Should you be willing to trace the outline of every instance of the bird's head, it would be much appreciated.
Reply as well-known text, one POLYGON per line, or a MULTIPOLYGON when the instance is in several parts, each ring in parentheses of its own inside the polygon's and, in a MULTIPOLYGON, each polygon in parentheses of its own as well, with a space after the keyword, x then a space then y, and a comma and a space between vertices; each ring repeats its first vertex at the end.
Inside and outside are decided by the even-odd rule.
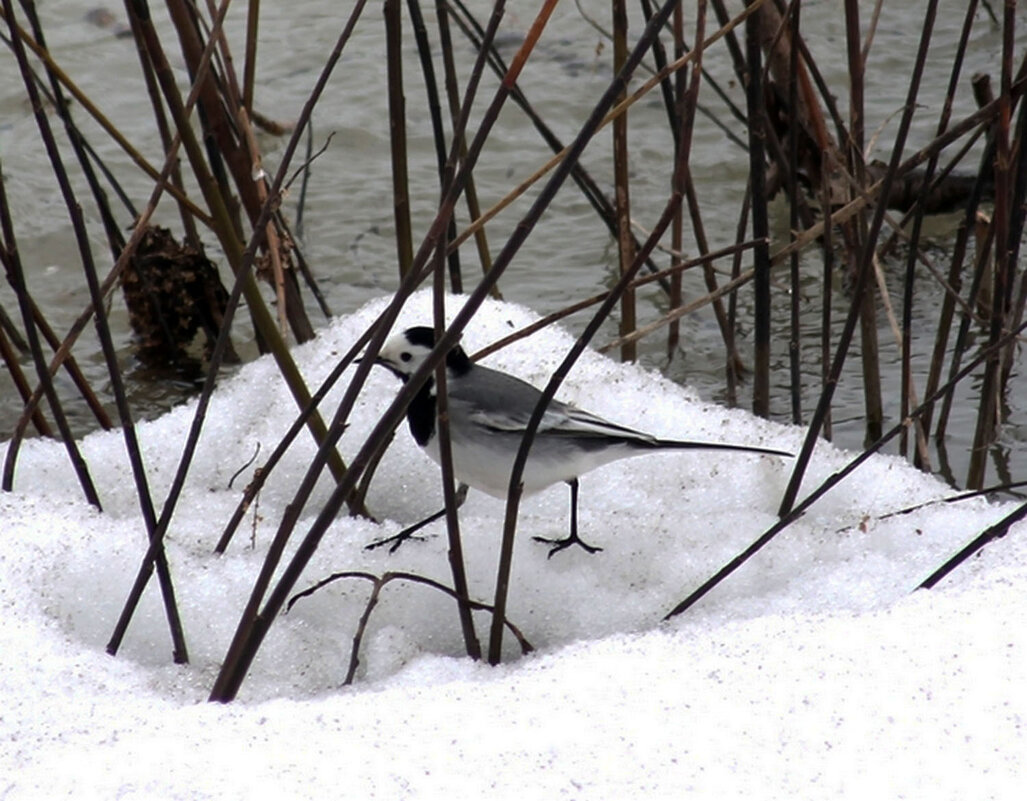
MULTIPOLYGON (((385 367, 404 382, 416 371, 429 355, 435 344, 434 330, 426 326, 417 326, 405 330, 389 339, 381 349, 375 363, 385 367)), ((446 363, 449 370, 457 374, 465 373, 470 366, 470 361, 460 346, 456 344, 447 355, 446 363)))

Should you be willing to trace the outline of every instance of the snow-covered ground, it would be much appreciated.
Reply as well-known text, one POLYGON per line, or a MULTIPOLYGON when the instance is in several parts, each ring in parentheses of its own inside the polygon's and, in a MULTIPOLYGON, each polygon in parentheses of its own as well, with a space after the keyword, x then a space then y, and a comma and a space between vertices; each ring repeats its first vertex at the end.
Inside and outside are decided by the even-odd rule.
MULTIPOLYGON (((875 457, 693 609, 664 625, 663 614, 772 524, 792 461, 743 455, 672 453, 615 463, 581 479, 581 535, 605 549, 592 557, 576 548, 553 557, 529 536, 566 533, 568 496, 561 485, 523 502, 508 615, 539 651, 523 659, 508 636, 506 664, 495 669, 464 659, 454 601, 422 585, 391 583, 372 616, 355 685, 342 689, 354 630, 370 589, 364 582, 338 580, 277 619, 235 703, 217 706, 205 700, 273 533, 314 449, 305 436, 284 460, 223 558, 211 552, 254 467, 227 485, 261 443, 261 463, 296 412, 271 363, 263 359, 220 385, 167 546, 191 655, 188 666, 175 666, 155 583, 150 588, 118 658, 103 651, 144 551, 145 535, 120 432, 93 434, 80 443, 102 493, 103 514, 84 504, 61 445, 32 440, 19 457, 15 492, 0 497, 0 798, 515 798, 521 799, 732 798, 1020 798, 1027 778, 1027 527, 1020 525, 927 593, 911 590, 951 553, 1011 509, 977 500, 929 505, 911 514, 885 517, 889 512, 949 494, 945 486, 894 458, 875 457)), ((661 377, 588 353, 558 396, 618 422, 662 435, 798 449, 803 432, 706 403, 661 377)), ((301 589, 338 570, 411 570, 450 584, 443 528, 391 555, 362 547, 439 507, 438 469, 415 447, 404 426, 379 470, 367 501, 384 523, 337 519, 299 585, 301 589)), ((491 602, 504 504, 473 492, 461 515, 472 595, 491 602)), ((192 404, 138 428, 158 509, 174 472, 192 404)), ((315 386, 384 304, 382 300, 337 323, 295 354, 309 382, 315 386)), ((552 329, 498 353, 487 362, 542 385, 571 342, 552 329)), ((383 370, 374 373, 341 446, 351 456, 399 385, 383 370)), ((492 302, 463 337, 470 352, 534 318, 525 309, 492 302)), ((824 445, 814 457, 806 493, 852 457, 824 445)), ((430 299, 420 294, 409 304, 399 325, 430 322, 430 299)), ((301 534, 332 489, 324 480, 303 518, 301 534)), ((488 617, 477 616, 479 635, 487 639, 488 617)))

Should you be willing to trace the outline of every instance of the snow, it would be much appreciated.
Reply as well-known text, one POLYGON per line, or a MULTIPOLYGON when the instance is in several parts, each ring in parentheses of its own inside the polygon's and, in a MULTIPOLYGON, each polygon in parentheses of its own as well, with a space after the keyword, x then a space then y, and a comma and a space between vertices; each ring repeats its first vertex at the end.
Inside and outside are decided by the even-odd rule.
MULTIPOLYGON (((1019 525, 929 591, 911 590, 957 549, 1012 508, 978 499, 884 515, 952 492, 896 458, 874 457, 693 609, 665 624, 662 615, 773 523, 792 462, 772 457, 674 452, 619 463, 586 474, 581 483, 581 536, 605 549, 593 557, 575 548, 552 557, 530 536, 566 533, 568 492, 560 485, 522 502, 508 615, 538 650, 523 658, 508 635, 503 666, 491 668, 465 658, 453 600, 422 585, 394 582, 384 588, 365 637, 355 684, 342 688, 354 631, 370 590, 367 582, 336 580, 276 620, 234 704, 205 702, 271 538, 314 450, 306 436, 288 453, 222 558, 211 551, 255 466, 227 485, 261 443, 260 464, 292 420, 295 408, 270 361, 261 359, 219 385, 167 546, 192 662, 171 665, 169 635, 153 581, 117 658, 103 652, 145 549, 145 535, 120 432, 96 433, 79 442, 100 489, 103 513, 86 506, 59 444, 31 440, 19 455, 15 492, 0 496, 0 798, 572 798, 1017 798, 1025 775, 1027 527, 1019 525)), ((796 451, 804 432, 703 402, 660 376, 587 352, 558 396, 617 422, 667 436, 744 443, 796 451)), ((415 446, 403 426, 377 474, 367 501, 382 523, 339 517, 323 541, 297 589, 341 570, 408 570, 451 584, 443 527, 392 555, 362 547, 437 509, 441 495, 437 468, 415 446)), ((491 603, 504 504, 473 491, 460 516, 472 596, 491 603)), ((137 427, 158 509, 168 488, 194 408, 191 404, 137 427)), ((335 323, 294 355, 314 387, 386 303, 384 298, 335 323)), ((490 357, 488 363, 542 386, 572 341, 564 331, 549 329, 490 357)), ((344 457, 352 456, 399 385, 386 371, 374 371, 343 440, 344 457)), ((536 318, 523 308, 490 301, 463 337, 471 352, 536 318)), ((854 456, 824 445, 818 448, 800 498, 854 456)), ((421 293, 408 304, 398 325, 431 322, 430 297, 421 293)), ((326 479, 303 514, 300 537, 332 490, 326 479)), ((488 616, 476 614, 479 637, 488 638, 488 616)), ((322 408, 330 418, 341 389, 322 408)))

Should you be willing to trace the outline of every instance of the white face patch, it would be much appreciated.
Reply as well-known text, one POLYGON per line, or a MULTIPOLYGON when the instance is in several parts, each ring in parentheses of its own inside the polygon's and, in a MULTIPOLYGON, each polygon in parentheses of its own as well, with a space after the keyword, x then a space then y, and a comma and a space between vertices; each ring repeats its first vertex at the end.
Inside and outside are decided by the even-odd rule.
POLYGON ((399 334, 387 341, 379 353, 378 361, 401 377, 408 377, 414 373, 430 352, 430 349, 420 345, 410 343, 404 334, 399 334))

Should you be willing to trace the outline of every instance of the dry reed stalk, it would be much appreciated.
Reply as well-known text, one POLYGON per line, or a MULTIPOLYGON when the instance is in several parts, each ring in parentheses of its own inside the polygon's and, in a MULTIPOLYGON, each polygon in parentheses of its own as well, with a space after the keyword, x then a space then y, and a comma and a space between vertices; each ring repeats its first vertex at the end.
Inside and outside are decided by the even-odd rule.
POLYGON ((1012 525, 1021 520, 1027 515, 1027 503, 1022 503, 1000 521, 986 529, 968 543, 929 576, 919 585, 918 589, 931 589, 958 566, 979 552, 984 547, 994 540, 1005 536, 1012 525))
MULTIPOLYGON (((864 77, 867 51, 871 40, 871 31, 864 42, 861 38, 858 0, 845 0, 845 13, 850 97, 849 146, 845 151, 847 170, 854 178, 856 187, 866 186, 867 181, 865 166, 865 122, 864 77)), ((865 442, 874 441, 880 437, 883 424, 883 405, 874 285, 869 280, 860 283, 859 302, 859 318, 863 388, 865 411, 865 442)), ((849 273, 853 275, 863 262, 862 252, 874 246, 868 242, 869 234, 865 213, 860 213, 843 227, 842 233, 847 245, 846 254, 849 261, 849 273)))
MULTIPOLYGON (((746 20, 745 52, 747 81, 745 85, 747 103, 749 142, 749 191, 752 222, 752 238, 758 242, 767 243, 769 238, 766 183, 764 90, 762 76, 762 55, 760 39, 760 25, 758 16, 754 15, 746 20)), ((753 305, 754 311, 753 334, 754 345, 752 410, 758 417, 769 417, 770 408, 771 302, 769 245, 763 244, 756 247, 753 254, 755 268, 753 305)))
MULTIPOLYGON (((447 179, 447 153, 450 149, 446 145, 441 106, 428 34, 420 7, 420 0, 408 0, 408 8, 417 46, 425 87, 427 104, 430 116, 440 185, 440 196, 445 191, 443 187, 447 179)), ((450 247, 443 255, 448 263, 451 291, 456 294, 462 294, 463 290, 459 249, 450 247)), ((447 232, 447 242, 451 242, 457 234, 455 214, 450 220, 447 232)))
MULTIPOLYGON (((280 166, 272 183, 268 199, 257 218, 250 241, 240 256, 239 269, 226 307, 224 323, 215 343, 210 359, 211 363, 183 449, 176 472, 167 495, 157 527, 130 593, 108 648, 115 647, 127 627, 149 578, 149 574, 183 488, 210 402, 219 368, 228 347, 231 318, 246 285, 256 254, 260 234, 272 213, 272 204, 281 190, 289 164, 298 144, 300 134, 340 57, 364 6, 362 0, 354 8, 335 45, 317 82, 300 115, 301 124, 297 125, 283 155, 280 166)), ((335 470, 342 464, 334 445, 342 431, 333 436, 319 423, 324 436, 320 438, 319 457, 335 470)), ((307 425, 319 418, 309 399, 301 408, 309 407, 307 425)), ((194 84, 185 108, 189 109, 199 93, 199 84, 194 84)), ((214 40, 210 38, 200 62, 205 63, 213 49, 214 40)), ((268 556, 268 562, 275 564, 274 554, 268 556)), ((132 236, 141 235, 138 225, 132 236)), ((147 210, 151 214, 155 199, 147 210)), ((174 160, 171 153, 167 162, 174 160)), ((227 1, 221 9, 227 8, 227 1)), ((154 192, 159 193, 160 185, 154 192)))
MULTIPOLYGON (((37 125, 47 152, 73 227, 93 305, 100 310, 96 317, 97 329, 120 417, 125 441, 148 538, 153 541, 155 515, 135 432, 106 316, 102 309, 100 290, 84 219, 38 93, 24 47, 12 27, 12 44, 27 94, 35 111, 37 125)), ((14 241, 14 232, 5 209, 3 216, 3 231, 7 253, 4 261, 18 296, 38 374, 47 392, 52 411, 88 501, 101 509, 100 502, 85 462, 79 453, 49 377, 38 336, 31 320, 28 301, 29 293, 14 241)), ((163 550, 158 548, 155 558, 161 593, 173 643, 174 662, 188 662, 188 655, 169 567, 163 550)), ((13 9, 9 0, 4 0, 4 9, 9 25, 13 25, 13 9)), ((85 161, 79 140, 71 136, 81 161, 85 161)), ((7 206, 0 174, 0 206, 7 206)), ((34 10, 30 6, 28 12, 35 23, 34 10)), ((63 103, 63 95, 57 94, 58 103, 63 103)))
MULTIPOLYGON (((913 226, 910 236, 910 250, 907 258, 902 312, 901 381, 900 416, 904 419, 911 404, 913 386, 912 363, 912 317, 915 276, 914 271, 925 210, 921 203, 914 209, 913 226)), ((968 4, 937 129, 935 135, 941 135, 947 127, 950 119, 955 95, 977 4, 976 0, 972 0, 968 4)), ((934 154, 925 167, 925 183, 934 173, 940 154, 934 154)), ((922 436, 930 427, 929 416, 919 422, 918 436, 922 436)), ((903 432, 899 447, 900 454, 905 455, 907 451, 907 435, 903 432)), ((918 451, 916 463, 921 466, 929 464, 918 451)), ((950 308, 953 301, 946 295, 943 305, 948 303, 950 308)), ((947 323, 939 323, 939 331, 947 323)), ((943 308, 942 320, 947 316, 943 308)), ((928 383, 928 392, 933 389, 928 383)), ((947 317, 951 320, 951 310, 947 317)))
POLYGON ((396 231, 397 265, 401 279, 410 273, 413 256, 413 238, 410 212, 405 103, 402 62, 402 39, 401 0, 385 0, 383 7, 385 26, 388 110, 389 116, 389 134, 393 197, 393 214, 396 231))
MULTIPOLYGON (((368 464, 399 423, 411 398, 456 342, 467 323, 499 279, 531 227, 524 226, 495 261, 489 274, 482 280, 424 362, 405 383, 366 440, 282 572, 273 589, 269 586, 285 545, 296 523, 296 513, 283 520, 245 609, 209 699, 226 703, 235 697, 268 630, 343 502, 356 486, 368 464)), ((482 118, 482 122, 453 181, 441 201, 439 210, 413 260, 414 269, 403 279, 392 302, 361 340, 367 343, 365 354, 339 405, 334 426, 342 429, 386 336, 404 302, 430 271, 424 271, 431 255, 439 245, 456 202, 501 109, 555 5, 549 1, 540 12, 511 65, 510 70, 482 118)), ((483 56, 481 52, 468 84, 458 130, 465 129, 471 105, 482 71, 483 56)), ((485 39, 492 41, 504 10, 504 2, 495 3, 485 39)), ((297 497, 317 479, 309 470, 297 497)))
MULTIPOLYGON (((635 241, 631 230, 629 162, 628 155, 628 116, 626 112, 613 120, 612 129, 615 209, 618 255, 618 269, 622 275, 629 269, 634 259, 635 241)), ((627 24, 626 0, 612 0, 613 36, 613 70, 615 75, 620 72, 627 59, 627 24)), ((636 305, 634 293, 629 287, 621 297, 619 327, 622 335, 636 328, 636 305)), ((621 361, 636 361, 637 351, 632 343, 625 343, 621 348, 621 361)), ((623 101, 627 87, 616 100, 623 101)))
MULTIPOLYGON (((1015 4, 1006 3, 1003 21, 1003 42, 1001 66, 1001 86, 998 98, 999 108, 995 129, 995 163, 994 172, 995 194, 994 211, 991 224, 994 230, 994 281, 989 336, 989 343, 995 343, 1001 336, 1006 324, 1015 267, 1010 260, 1009 234, 1013 212, 1009 205, 1012 198, 1012 176, 1011 129, 1015 4)), ((986 448, 993 440, 1001 419, 999 411, 1002 354, 993 354, 986 363, 980 394, 980 400, 967 479, 967 488, 978 489, 983 486, 986 469, 986 448)))
MULTIPOLYGON (((875 442, 869 445, 843 468, 835 472, 797 504, 793 504, 781 518, 758 538, 674 607, 664 617, 664 621, 676 616, 692 607, 757 553, 786 528, 803 516, 812 505, 849 476, 865 462, 901 433, 909 420, 902 420, 875 442)), ((928 396, 920 406, 910 412, 911 419, 918 417, 944 394, 949 391, 969 375, 995 351, 1015 340, 1027 327, 1026 323, 1008 333, 995 344, 986 348, 932 395, 928 396)))
MULTIPOLYGON (((435 387, 436 440, 438 447, 448 544, 448 558, 453 578, 453 585, 458 597, 458 613, 467 655, 474 660, 481 660, 481 646, 475 631, 471 607, 467 601, 469 593, 459 527, 457 493, 450 432, 449 417, 447 369, 446 360, 441 360, 436 368, 434 376, 435 387)), ((445 313, 445 260, 446 248, 440 244, 436 251, 434 261, 433 310, 433 324, 436 340, 441 339, 446 328, 445 313)), ((452 163, 446 171, 452 176, 452 163)))
MULTIPOLYGON (((460 111, 460 100, 449 23, 450 14, 446 0, 436 0, 436 15, 439 31, 444 70, 444 80, 452 128, 456 130, 460 111)), ((486 274, 491 266, 492 261, 486 233, 482 227, 475 232, 475 243, 482 274, 486 274)), ((468 177, 467 185, 464 193, 469 217, 473 221, 478 219, 482 213, 477 194, 476 186, 473 175, 468 177)), ((459 155, 461 159, 466 158, 467 148, 465 139, 461 137, 459 144, 459 155)), ((493 297, 501 299, 502 295, 497 285, 493 291, 493 297)), ((456 241, 455 232, 450 238, 451 243, 456 241)))
MULTIPOLYGON (((788 349, 789 355, 792 423, 798 425, 802 423, 801 398, 801 352, 800 309, 801 288, 798 251, 794 251, 790 258, 790 333, 788 349)), ((787 83, 789 113, 793 119, 799 118, 798 98, 799 50, 798 45, 801 3, 795 0, 789 5, 789 74, 787 83)), ((798 182, 799 158, 799 137, 794 130, 788 138, 788 166, 787 187, 789 203, 789 237, 793 240, 799 227, 800 201, 798 182)), ((785 30, 784 20, 780 29, 785 30)))
MULTIPOLYGON (((34 38, 15 23, 14 27, 19 39, 43 62, 49 72, 53 74, 74 99, 131 159, 142 170, 154 180, 158 180, 160 173, 125 137, 102 112, 92 99, 87 96, 52 58, 51 54, 37 43, 34 38)), ((189 200, 177 186, 167 190, 181 203, 187 206, 191 214, 206 224, 210 224, 209 216, 189 200)), ((0 19, 5 19, 4 15, 0 12, 0 19)))
MULTIPOLYGON (((862 250, 849 313, 839 339, 829 375, 810 422, 805 440, 780 506, 779 514, 784 518, 791 510, 814 448, 840 376, 863 304, 870 276, 874 246, 884 220, 885 204, 880 201, 875 208, 866 238, 867 246, 862 250)), ((937 0, 930 0, 922 30, 915 63, 887 171, 881 180, 880 197, 886 197, 902 163, 902 152, 911 125, 937 8, 937 0)))
MULTIPOLYGON (((24 403, 31 397, 31 389, 19 362, 19 356, 8 337, 6 327, 0 327, 0 355, 15 387, 24 403)), ((31 415, 32 423, 42 437, 53 438, 54 434, 52 429, 40 410, 36 408, 31 415)))
MULTIPOLYGON (((379 576, 362 571, 344 571, 332 574, 290 598, 286 607, 286 612, 290 611, 297 601, 309 596, 332 583, 344 579, 363 579, 372 583, 372 590, 359 621, 353 638, 348 669, 343 685, 347 686, 353 683, 359 663, 359 652, 370 616, 377 604, 381 592, 388 583, 399 580, 424 585, 448 595, 472 610, 494 613, 494 608, 490 605, 475 601, 455 590, 427 577, 402 571, 389 571, 379 576)), ((523 656, 535 650, 518 628, 509 619, 503 622, 517 640, 523 656)))
MULTIPOLYGON (((512 468, 508 491, 494 601, 495 608, 490 634, 488 657, 490 664, 498 664, 502 658, 503 623, 508 598, 516 524, 523 484, 521 480, 533 439, 548 405, 571 368, 599 329, 672 221, 676 210, 682 202, 681 193, 673 192, 650 236, 637 253, 630 269, 621 276, 547 383, 528 422, 512 468)), ((600 128, 609 108, 624 89, 645 53, 669 18, 677 0, 667 0, 652 17, 625 61, 621 71, 607 89, 581 128, 568 154, 568 160, 560 164, 518 230, 526 235, 567 175, 588 142, 600 128)), ((684 109, 675 166, 676 171, 682 171, 688 162, 695 106, 684 109)), ((511 246, 518 247, 520 243, 512 240, 497 259, 497 266, 511 246)), ((698 19, 702 19, 706 7, 703 1, 697 11, 698 19)), ((679 186, 680 175, 672 181, 672 186, 679 186)), ((696 57, 701 58, 701 50, 696 57)))
MULTIPOLYGON (((601 122, 599 128, 603 128, 658 86, 668 76, 682 69, 696 58, 698 54, 709 48, 718 41, 731 35, 734 30, 760 9, 767 0, 753 0, 743 11, 723 24, 721 28, 703 41, 702 47, 696 47, 657 73, 610 110, 601 122)), ((514 202, 536 183, 555 168, 567 157, 571 146, 566 146, 559 151, 533 174, 462 231, 452 245, 459 246, 476 231, 514 202)), ((806 241, 812 240, 816 235, 811 235, 806 241)), ((849 213, 855 213, 855 209, 850 209, 849 213)))
MULTIPOLYGON (((681 2, 674 7, 672 25, 675 61, 684 55, 684 16, 681 2)), ((673 114, 671 118, 679 127, 683 111, 685 94, 687 87, 684 74, 679 72, 675 76, 673 95, 673 114)), ((678 308, 683 304, 682 277, 681 272, 675 272, 671 278, 669 297, 670 309, 678 308)), ((683 245, 683 218, 682 209, 677 209, 672 226, 671 245, 673 251, 681 252, 683 245)), ((676 318, 668 325, 667 340, 667 348, 668 358, 672 358, 680 343, 680 322, 676 318)), ((679 192, 682 187, 674 187, 679 192)), ((729 321, 728 328, 733 330, 729 321)), ((649 4, 644 4, 648 11, 649 4)), ((679 139, 675 135, 674 142, 679 139)))

